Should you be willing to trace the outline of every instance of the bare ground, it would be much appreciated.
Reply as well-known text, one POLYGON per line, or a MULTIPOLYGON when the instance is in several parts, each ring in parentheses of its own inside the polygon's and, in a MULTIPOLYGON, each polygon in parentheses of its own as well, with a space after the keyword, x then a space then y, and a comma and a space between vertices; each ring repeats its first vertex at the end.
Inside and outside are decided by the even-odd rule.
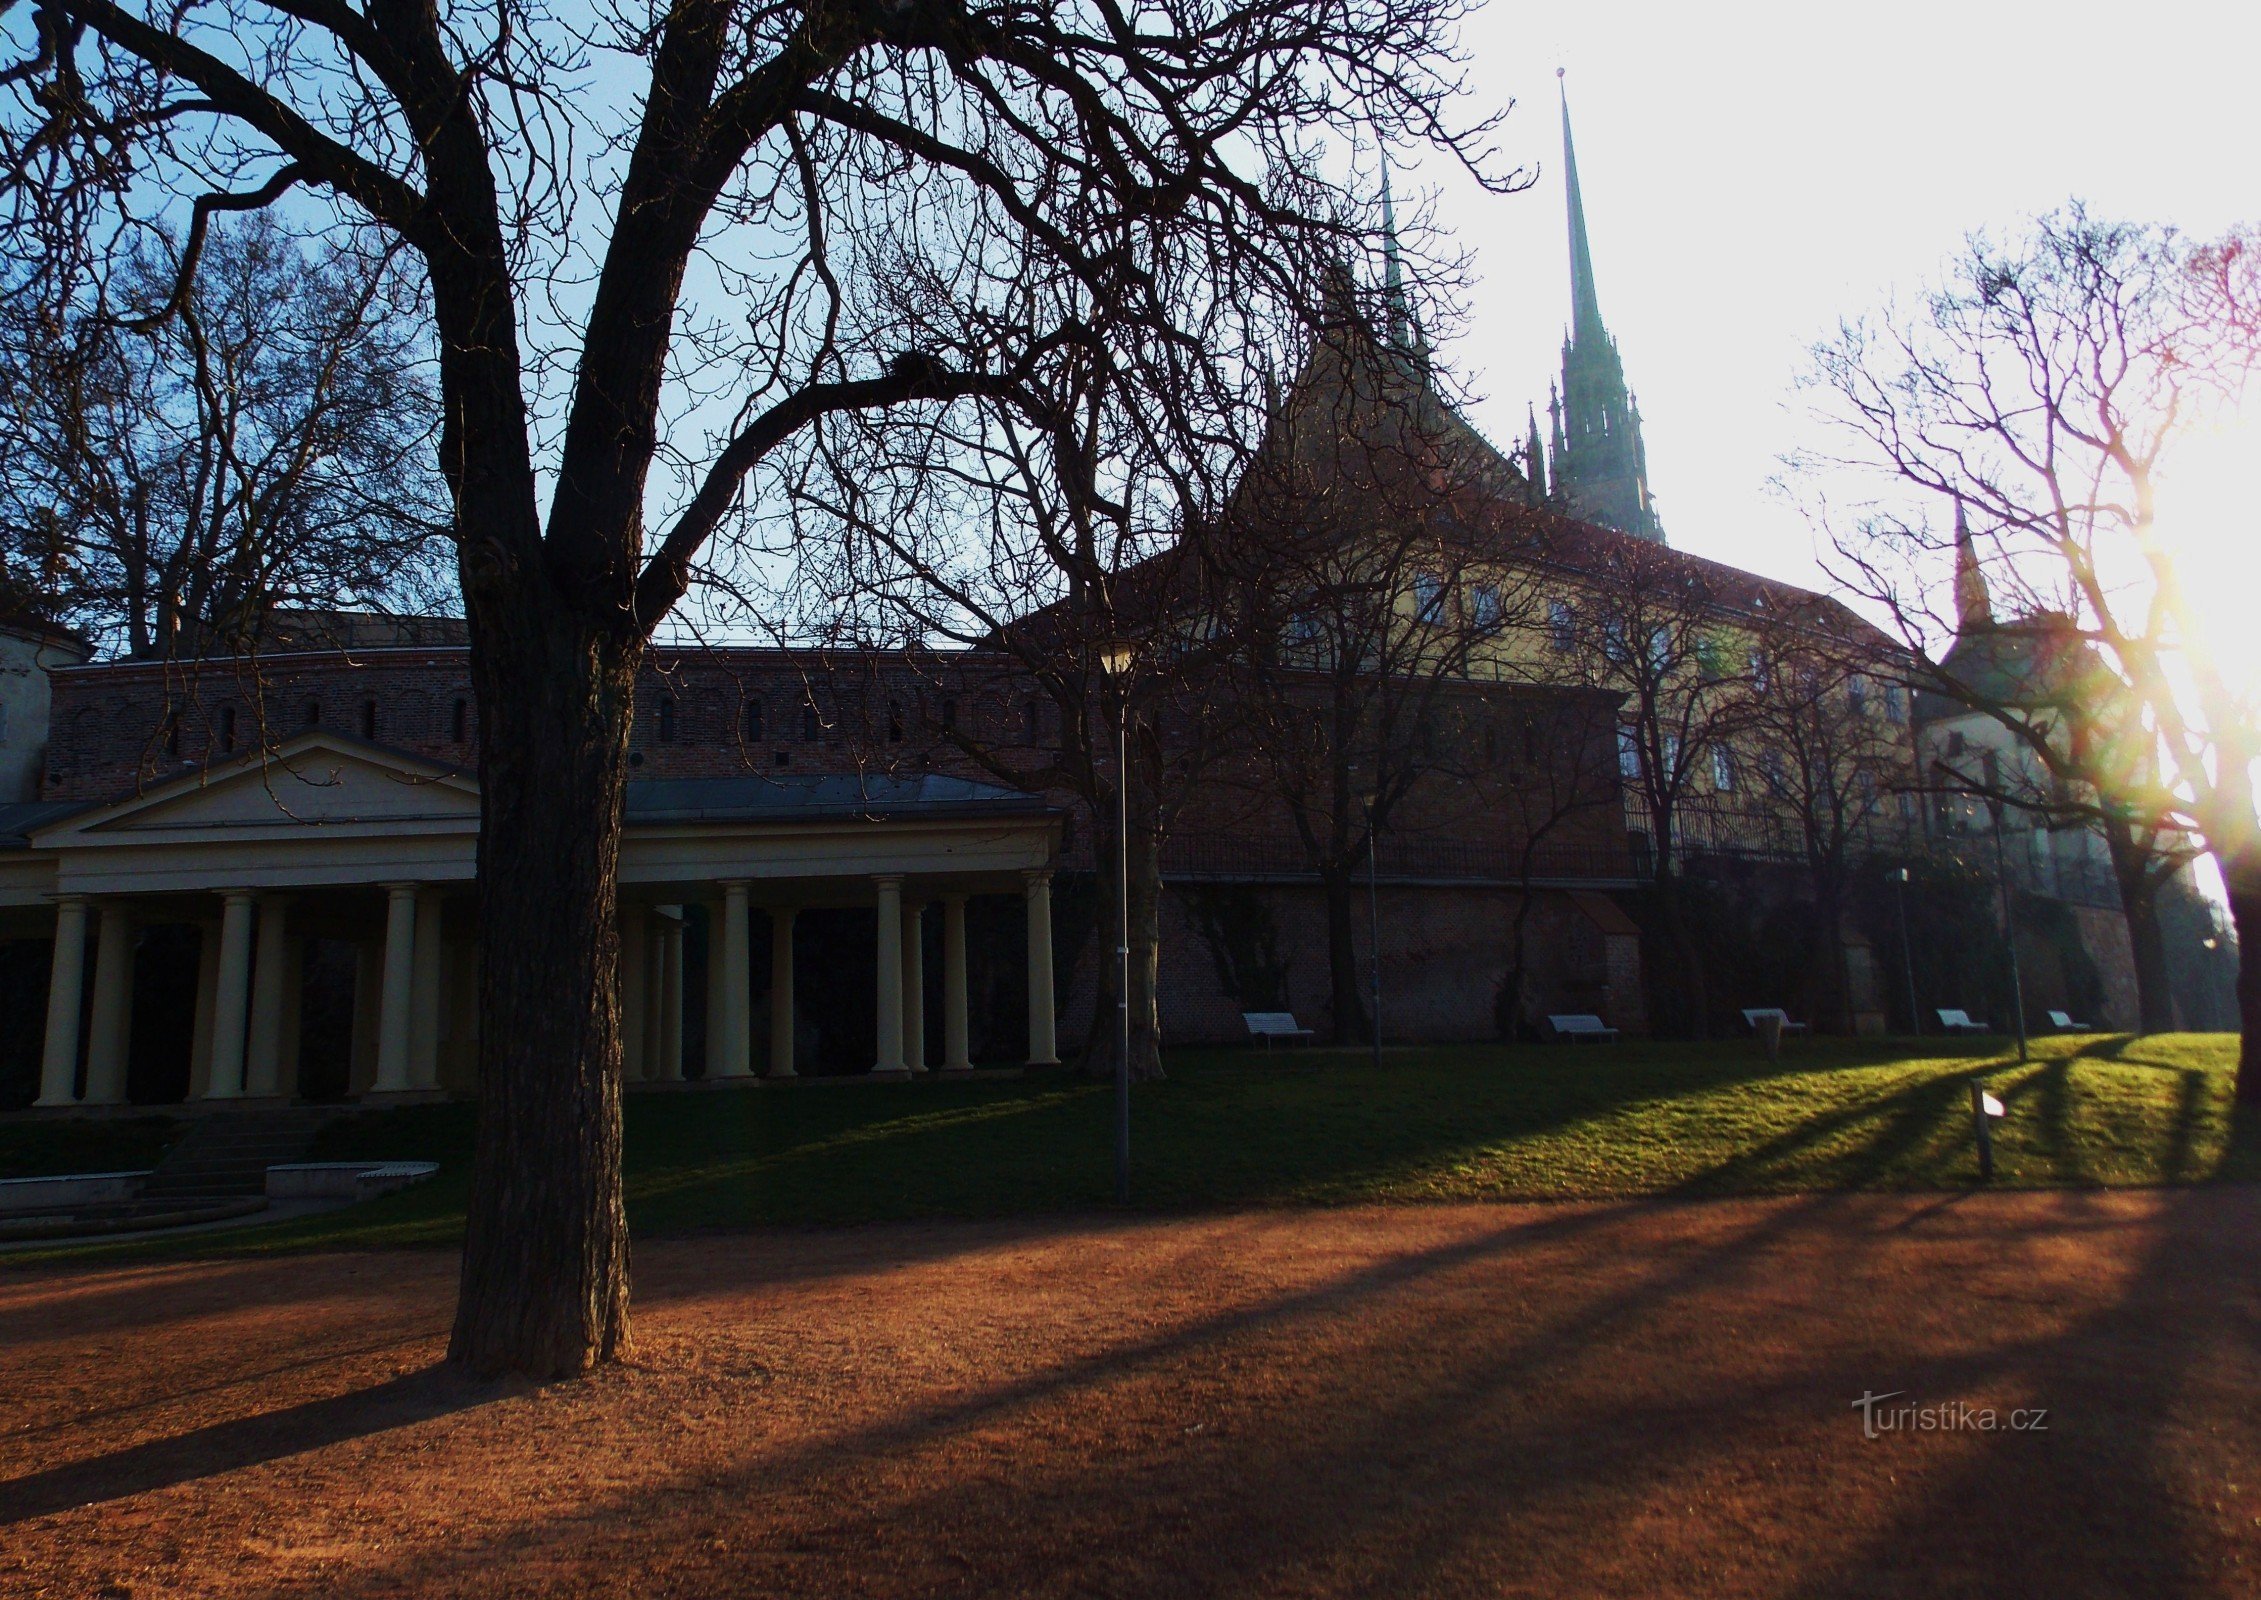
POLYGON ((401 1253, 0 1273, 0 1595, 1152 1595, 2171 1596, 2261 1594, 2261 1189, 1806 1199, 1608 1206, 1402 1208, 716 1236, 642 1246, 636 1358, 583 1384, 477 1387, 437 1368, 452 1296, 453 1256, 401 1253), (1854 1399, 1893 1389, 1964 1425, 1864 1434, 1854 1399), (2046 1408, 2043 1427, 2010 1430, 2012 1408, 2046 1408))

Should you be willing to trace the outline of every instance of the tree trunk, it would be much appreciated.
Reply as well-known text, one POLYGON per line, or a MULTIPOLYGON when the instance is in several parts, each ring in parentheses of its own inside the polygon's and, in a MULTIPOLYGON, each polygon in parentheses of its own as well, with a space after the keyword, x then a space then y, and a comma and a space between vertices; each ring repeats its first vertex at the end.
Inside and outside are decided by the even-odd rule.
POLYGON ((2157 904, 2160 882, 2150 869, 2151 857, 2126 836, 2123 826, 2112 824, 2105 829, 2110 857, 2122 905, 2124 921, 2130 942, 2139 1006, 2139 1032, 2146 1034, 2172 1031, 2176 1025, 2173 996, 2163 933, 2158 920, 2157 904))
POLYGON ((1658 988, 1669 997, 1678 1027, 1691 1039, 1708 1039, 1708 990, 1701 952, 1688 926, 1678 890, 1677 878, 1667 868, 1660 853, 1655 888, 1671 956, 1670 971, 1658 988))
POLYGON ((629 1249, 620 1178, 621 1120, 617 966, 616 883, 637 648, 628 640, 600 635, 529 579, 490 596, 471 586, 472 664, 481 721, 482 812, 478 879, 481 940, 478 1144, 450 1359, 484 1376, 518 1372, 541 1380, 577 1375, 624 1352, 628 1341, 629 1249))
POLYGON ((1365 1001, 1369 973, 1358 962, 1355 913, 1356 885, 1349 871, 1339 866, 1321 873, 1327 928, 1332 1040, 1340 1046, 1371 1042, 1371 1025, 1365 1001))
POLYGON ((2241 1103, 2261 1106, 2261 848, 2253 848, 2234 860, 2220 860, 2227 891, 2232 921, 2239 943, 2237 991, 2241 1038, 2236 1094, 2241 1103))

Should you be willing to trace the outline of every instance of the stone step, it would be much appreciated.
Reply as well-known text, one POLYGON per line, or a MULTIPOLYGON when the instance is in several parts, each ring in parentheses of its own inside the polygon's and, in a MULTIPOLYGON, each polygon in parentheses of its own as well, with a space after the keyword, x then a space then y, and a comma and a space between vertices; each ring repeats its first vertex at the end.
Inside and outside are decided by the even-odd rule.
POLYGON ((219 1111, 203 1118, 169 1151, 142 1187, 142 1198, 205 1198, 263 1194, 267 1166, 300 1160, 335 1112, 326 1108, 279 1108, 267 1110, 219 1111))

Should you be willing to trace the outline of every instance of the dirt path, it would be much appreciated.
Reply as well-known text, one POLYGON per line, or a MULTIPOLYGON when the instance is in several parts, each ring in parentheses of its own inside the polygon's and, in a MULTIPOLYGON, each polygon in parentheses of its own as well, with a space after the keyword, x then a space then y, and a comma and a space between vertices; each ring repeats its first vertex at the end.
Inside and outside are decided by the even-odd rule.
POLYGON ((0 1274, 0 1595, 1350 1595, 2179 1596, 2261 1592, 2261 1190, 2152 1193, 1840 1198, 1642 1206, 1395 1208, 1152 1221, 907 1227, 667 1241, 639 1249, 639 1348, 633 1364, 583 1384, 495 1391, 435 1372, 452 1295, 453 1258, 413 1253, 0 1274), (1889 1431, 1889 1406, 1919 1403, 1960 1424, 1889 1431), (1897 1389, 1869 1439, 1852 1402, 1897 1389), (2012 1408, 2046 1408, 2045 1427, 2010 1430, 2012 1408))

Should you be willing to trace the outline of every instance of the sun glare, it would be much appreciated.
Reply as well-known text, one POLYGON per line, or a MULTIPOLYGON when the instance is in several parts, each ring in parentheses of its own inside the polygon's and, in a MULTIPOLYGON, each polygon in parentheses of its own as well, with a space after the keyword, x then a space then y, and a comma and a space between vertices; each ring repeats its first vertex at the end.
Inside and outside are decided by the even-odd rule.
POLYGON ((2206 637, 2199 647, 2210 651, 2232 685, 2261 683, 2261 624, 2257 624, 2254 601, 2261 588, 2261 498, 2256 497, 2255 469, 2261 464, 2261 401, 2254 401, 2239 414, 2193 433, 2174 447, 2159 487, 2158 527, 2172 549, 2206 637))

